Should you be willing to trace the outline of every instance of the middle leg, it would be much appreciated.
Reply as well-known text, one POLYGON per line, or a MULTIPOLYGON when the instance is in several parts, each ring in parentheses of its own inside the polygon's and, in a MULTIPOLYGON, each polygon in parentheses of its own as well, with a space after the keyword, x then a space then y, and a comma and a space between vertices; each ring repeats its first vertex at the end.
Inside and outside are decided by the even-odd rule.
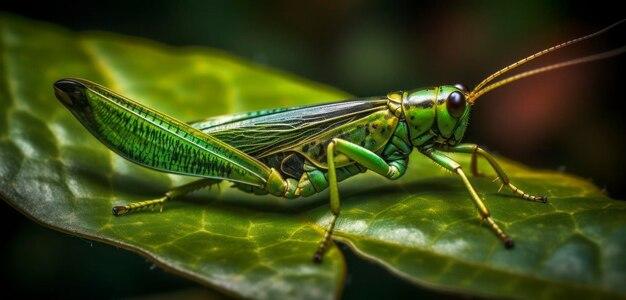
POLYGON ((472 200, 477 208, 481 218, 485 221, 490 228, 503 243, 506 248, 512 248, 514 244, 513 240, 499 227, 491 217, 490 213, 486 206, 480 198, 463 171, 460 164, 450 158, 439 151, 431 148, 432 149, 421 150, 421 152, 433 160, 434 162, 455 173, 462 179, 463 183, 468 191, 472 200))
POLYGON ((404 170, 395 165, 391 165, 374 152, 355 144, 344 140, 335 138, 327 145, 327 161, 328 171, 327 175, 328 179, 330 203, 330 208, 332 215, 332 219, 321 240, 313 258, 314 262, 320 263, 331 239, 335 224, 340 212, 340 195, 339 197, 337 174, 335 164, 335 157, 337 152, 345 155, 352 160, 360 164, 366 168, 386 177, 392 179, 397 178, 403 174, 404 170))

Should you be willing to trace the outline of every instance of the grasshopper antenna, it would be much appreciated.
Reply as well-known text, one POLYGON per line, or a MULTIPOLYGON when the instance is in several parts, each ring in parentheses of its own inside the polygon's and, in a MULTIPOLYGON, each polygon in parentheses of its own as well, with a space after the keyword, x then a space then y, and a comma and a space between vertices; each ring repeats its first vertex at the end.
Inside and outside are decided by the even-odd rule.
POLYGON ((494 73, 483 80, 471 91, 468 100, 471 104, 480 96, 496 88, 519 79, 556 69, 577 64, 603 59, 621 54, 625 51, 625 47, 621 47, 610 51, 567 61, 539 68, 510 77, 487 86, 492 81, 501 75, 530 61, 539 57, 557 50, 577 43, 589 39, 596 37, 625 22, 626 18, 621 20, 598 31, 585 36, 573 39, 538 52, 516 62, 494 73))
POLYGON ((471 93, 468 101, 472 104, 479 97, 490 91, 507 84, 520 79, 538 74, 565 67, 613 57, 626 52, 626 45, 619 48, 605 52, 587 56, 542 67, 524 72, 501 80, 489 85, 477 91, 475 90, 471 93))

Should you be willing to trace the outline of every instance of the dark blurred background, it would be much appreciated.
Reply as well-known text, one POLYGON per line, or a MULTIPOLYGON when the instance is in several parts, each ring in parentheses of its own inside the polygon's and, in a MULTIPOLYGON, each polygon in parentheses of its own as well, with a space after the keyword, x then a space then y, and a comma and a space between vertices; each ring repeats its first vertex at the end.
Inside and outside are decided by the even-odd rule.
MULTIPOLYGON (((380 95, 392 90, 461 82, 471 87, 494 71, 520 58, 559 42, 595 31, 625 17, 620 5, 601 1, 576 3, 571 1, 293 1, 166 1, 132 2, 128 1, 78 2, 57 0, 45 4, 38 1, 3 1, 0 10, 78 30, 100 30, 144 37, 172 45, 197 45, 222 49, 251 61, 286 71, 342 89, 358 96, 380 95)), ((565 69, 518 82, 489 94, 477 101, 465 140, 478 143, 499 154, 537 168, 567 171, 592 181, 614 198, 625 199, 626 193, 623 183, 626 151, 622 83, 619 75, 625 60, 623 56, 565 69)), ((106 298, 167 296, 180 297, 216 297, 196 284, 163 272, 140 257, 120 249, 61 234, 34 224, 0 200, 4 234, 0 255, 2 292, 16 292, 23 296, 41 296, 106 298)), ((389 275, 381 268, 361 261, 345 249, 350 276, 344 295, 346 299, 395 297, 430 298, 451 296, 414 287, 389 275)), ((619 28, 602 37, 542 59, 535 66, 623 46, 625 28, 619 28)))

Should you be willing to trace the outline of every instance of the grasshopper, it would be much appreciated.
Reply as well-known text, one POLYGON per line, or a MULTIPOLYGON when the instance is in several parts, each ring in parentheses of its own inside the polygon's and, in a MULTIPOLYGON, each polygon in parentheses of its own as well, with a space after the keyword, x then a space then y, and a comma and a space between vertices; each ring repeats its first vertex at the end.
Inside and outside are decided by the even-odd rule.
POLYGON ((165 202, 201 188, 217 184, 223 180, 233 182, 235 187, 253 194, 268 194, 288 198, 306 197, 329 189, 330 209, 333 216, 313 256, 315 262, 320 262, 331 240, 336 221, 340 213, 340 197, 338 182, 369 170, 393 180, 402 176, 407 170, 409 155, 414 149, 459 177, 467 190, 483 221, 503 243, 506 248, 513 248, 514 242, 498 225, 470 182, 462 166, 445 153, 467 153, 471 155, 470 170, 477 177, 477 158, 484 158, 494 170, 500 182, 517 196, 525 200, 546 203, 546 196, 528 194, 513 184, 493 156, 476 144, 461 143, 468 124, 471 107, 479 97, 492 90, 522 78, 572 65, 610 57, 625 52, 625 47, 531 70, 491 83, 500 75, 540 56, 598 35, 619 24, 623 20, 597 32, 556 45, 518 61, 489 76, 471 90, 462 85, 443 85, 412 90, 390 92, 386 96, 365 98, 303 107, 271 109, 210 118, 202 121, 185 123, 142 105, 95 83, 83 79, 67 78, 54 82, 54 91, 57 98, 99 141, 124 158, 143 166, 165 172, 198 177, 202 179, 171 189, 160 198, 113 207, 113 214, 119 216, 145 208, 162 207, 165 202))

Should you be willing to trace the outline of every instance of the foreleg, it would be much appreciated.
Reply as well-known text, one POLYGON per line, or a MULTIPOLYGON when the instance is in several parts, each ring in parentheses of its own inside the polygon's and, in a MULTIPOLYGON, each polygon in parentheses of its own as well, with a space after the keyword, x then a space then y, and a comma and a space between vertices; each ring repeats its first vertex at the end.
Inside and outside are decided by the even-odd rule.
POLYGON ((477 167, 477 163, 476 161, 478 157, 482 157, 487 160, 496 173, 502 184, 511 190, 517 195, 522 198, 531 201, 541 202, 543 203, 547 202, 547 197, 542 195, 531 195, 518 188, 510 182, 510 180, 505 172, 493 156, 489 153, 475 144, 461 144, 456 146, 442 149, 444 151, 462 153, 472 153, 472 159, 471 166, 473 175, 478 175, 477 167))

